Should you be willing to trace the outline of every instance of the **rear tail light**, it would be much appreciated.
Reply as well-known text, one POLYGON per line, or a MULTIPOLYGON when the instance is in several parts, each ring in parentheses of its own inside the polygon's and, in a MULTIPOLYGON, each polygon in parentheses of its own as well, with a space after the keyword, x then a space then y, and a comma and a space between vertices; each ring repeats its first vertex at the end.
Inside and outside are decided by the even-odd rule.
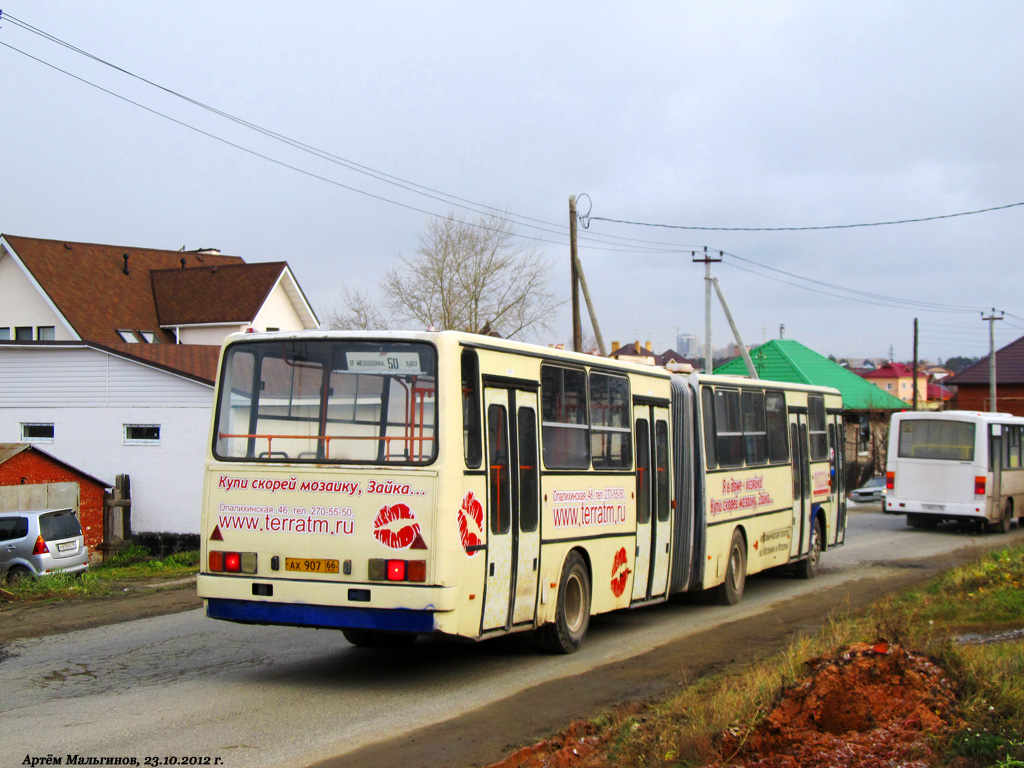
POLYGON ((373 581, 391 581, 426 582, 426 560, 414 560, 410 561, 395 559, 387 559, 375 558, 368 561, 368 580, 373 581))
POLYGON ((208 568, 210 572, 219 572, 253 574, 257 573, 257 554, 249 552, 224 552, 211 550, 208 554, 208 568))
POLYGON ((32 554, 35 555, 49 554, 49 550, 45 541, 41 535, 39 535, 35 543, 32 554))
POLYGON ((975 478, 974 489, 975 495, 980 496, 986 496, 986 476, 977 476, 975 478))
POLYGON ((886 490, 889 491, 894 490, 894 472, 886 472, 886 490))

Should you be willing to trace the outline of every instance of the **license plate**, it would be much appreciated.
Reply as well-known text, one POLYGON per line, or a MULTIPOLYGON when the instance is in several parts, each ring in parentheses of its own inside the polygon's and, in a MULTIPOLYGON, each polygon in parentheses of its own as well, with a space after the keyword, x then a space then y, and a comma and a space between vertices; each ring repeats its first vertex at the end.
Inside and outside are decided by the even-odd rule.
POLYGON ((941 504, 922 504, 922 509, 929 511, 944 511, 945 507, 941 504))
POLYGON ((319 559, 285 558, 286 571, 323 573, 334 574, 339 573, 339 561, 332 559, 319 559))
POLYGON ((73 550, 77 548, 76 542, 64 542, 62 543, 58 543, 57 546, 58 551, 62 552, 69 551, 73 550))

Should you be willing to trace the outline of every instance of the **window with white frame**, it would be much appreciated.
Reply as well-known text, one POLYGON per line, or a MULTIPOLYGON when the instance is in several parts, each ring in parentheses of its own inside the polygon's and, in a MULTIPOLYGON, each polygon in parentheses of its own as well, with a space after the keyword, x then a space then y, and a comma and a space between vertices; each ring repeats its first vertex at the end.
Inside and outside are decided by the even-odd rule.
POLYGON ((117 332, 120 337, 124 342, 131 343, 140 343, 138 338, 133 331, 124 329, 118 329, 117 332))
POLYGON ((144 445, 155 445, 160 443, 161 427, 159 424, 124 424, 124 437, 123 441, 125 444, 144 445))
POLYGON ((32 443, 50 443, 54 442, 55 431, 53 423, 21 423, 21 441, 32 443))
POLYGON ((144 342, 152 344, 159 343, 159 339, 153 331, 142 330, 138 332, 141 336, 144 342))
POLYGON ((0 327, 0 341, 5 341, 11 339, 11 332, 10 327, 0 327))

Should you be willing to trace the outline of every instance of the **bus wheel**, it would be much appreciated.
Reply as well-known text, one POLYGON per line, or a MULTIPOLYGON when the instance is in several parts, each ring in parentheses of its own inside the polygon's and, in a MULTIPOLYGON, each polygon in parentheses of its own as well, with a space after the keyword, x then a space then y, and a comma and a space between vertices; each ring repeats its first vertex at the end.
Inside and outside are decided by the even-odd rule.
POLYGON ((1009 532, 1011 523, 1013 516, 1013 503, 1012 499, 1007 499, 1000 520, 986 525, 986 530, 990 532, 1001 533, 1005 533, 1009 532))
POLYGON ((815 521, 815 523, 812 534, 810 551, 806 559, 799 562, 796 567, 797 577, 805 579, 809 579, 814 577, 821 559, 822 545, 822 525, 820 519, 815 521))
POLYGON ((556 621, 543 627, 543 640, 546 650, 555 653, 568 654, 577 651, 581 646, 588 630, 590 614, 591 592, 588 574, 582 556, 574 551, 569 553, 563 568, 557 594, 556 613, 556 621))
POLYGON ((418 635, 411 633, 400 633, 354 628, 342 629, 342 633, 346 640, 357 647, 401 648, 411 645, 416 639, 418 635))
POLYGON ((727 571, 724 583, 718 587, 718 602, 723 605, 733 605, 739 602, 742 596, 745 584, 746 548, 742 533, 737 529, 733 534, 729 552, 727 571))

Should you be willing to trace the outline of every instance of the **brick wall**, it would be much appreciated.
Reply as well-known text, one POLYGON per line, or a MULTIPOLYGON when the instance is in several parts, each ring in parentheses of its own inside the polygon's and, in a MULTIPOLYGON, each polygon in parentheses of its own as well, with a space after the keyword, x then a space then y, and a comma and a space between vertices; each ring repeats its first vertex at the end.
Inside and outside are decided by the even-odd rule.
POLYGON ((19 453, 0 465, 0 485, 39 484, 65 482, 75 482, 79 484, 79 510, 86 543, 90 550, 91 555, 97 552, 96 548, 103 540, 103 530, 104 488, 86 476, 51 460, 46 456, 30 449, 19 453))
MULTIPOLYGON (((989 397, 990 393, 988 384, 982 385, 960 385, 958 391, 953 400, 952 407, 957 409, 987 412, 989 408, 989 397)), ((1024 417, 1024 386, 1018 385, 997 385, 996 402, 998 411, 1024 417)))

